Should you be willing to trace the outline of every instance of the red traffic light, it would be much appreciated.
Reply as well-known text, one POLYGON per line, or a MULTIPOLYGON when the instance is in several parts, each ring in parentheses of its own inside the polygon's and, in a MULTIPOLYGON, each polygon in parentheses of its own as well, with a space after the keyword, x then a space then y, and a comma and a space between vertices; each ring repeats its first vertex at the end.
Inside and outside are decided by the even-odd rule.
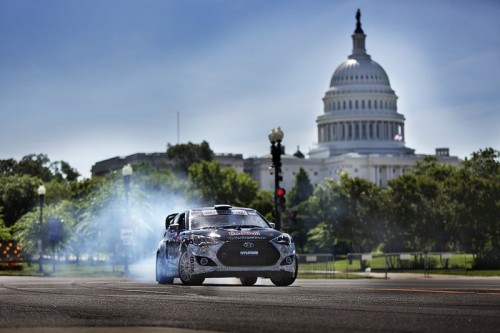
POLYGON ((277 196, 282 197, 286 194, 286 192, 284 188, 278 188, 276 192, 277 196))

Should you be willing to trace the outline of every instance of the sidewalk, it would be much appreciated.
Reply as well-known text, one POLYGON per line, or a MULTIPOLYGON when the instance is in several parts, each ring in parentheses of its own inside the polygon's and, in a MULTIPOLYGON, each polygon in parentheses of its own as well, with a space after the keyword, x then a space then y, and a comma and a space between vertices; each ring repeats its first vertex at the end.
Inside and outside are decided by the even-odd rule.
MULTIPOLYGON (((348 275, 355 275, 370 278, 385 279, 385 278, 394 280, 399 279, 463 279, 500 279, 500 276, 478 276, 464 275, 432 274, 432 272, 426 274, 422 273, 413 273, 391 272, 349 272, 348 275)), ((337 272, 334 274, 342 274, 347 275, 347 272, 337 272)))

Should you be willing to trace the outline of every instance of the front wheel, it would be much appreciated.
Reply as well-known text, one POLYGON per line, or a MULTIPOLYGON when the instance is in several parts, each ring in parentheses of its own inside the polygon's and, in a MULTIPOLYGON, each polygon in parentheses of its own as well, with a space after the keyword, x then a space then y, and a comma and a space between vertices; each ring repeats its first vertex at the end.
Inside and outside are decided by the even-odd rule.
POLYGON ((183 251, 179 260, 179 277, 181 281, 184 285, 200 285, 204 282, 204 278, 202 277, 193 276, 192 274, 192 270, 191 268, 192 264, 190 261, 190 257, 187 251, 183 251))
POLYGON ((242 277, 241 279, 240 277, 241 284, 244 286, 250 286, 254 285, 257 281, 257 277, 242 277))
POLYGON ((172 284, 174 279, 173 276, 169 276, 168 273, 167 265, 166 264, 159 255, 157 255, 156 260, 156 281, 160 284, 172 284))
POLYGON ((297 257, 295 257, 295 272, 291 274, 287 272, 283 273, 282 272, 279 276, 273 277, 271 279, 272 283, 277 286, 288 286, 294 283, 297 277, 298 271, 298 264, 297 257))

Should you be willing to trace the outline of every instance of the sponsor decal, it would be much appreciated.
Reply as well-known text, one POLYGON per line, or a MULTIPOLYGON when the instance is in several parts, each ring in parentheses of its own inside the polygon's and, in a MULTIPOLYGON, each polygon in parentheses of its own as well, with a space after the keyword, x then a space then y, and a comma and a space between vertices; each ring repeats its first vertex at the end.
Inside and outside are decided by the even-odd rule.
POLYGON ((204 216, 209 216, 218 215, 217 211, 215 210, 203 210, 202 213, 204 216))
POLYGON ((245 210, 240 209, 228 210, 221 210, 210 209, 206 210, 202 210, 201 213, 203 216, 207 216, 226 215, 248 215, 248 212, 245 210))
POLYGON ((267 238, 263 236, 238 236, 234 237, 228 237, 227 240, 266 240, 267 238))
POLYGON ((260 235, 260 231, 249 231, 241 230, 243 231, 232 232, 228 232, 229 236, 241 236, 250 235, 248 236, 255 235, 260 235))
POLYGON ((240 255, 243 256, 257 256, 259 255, 259 251, 253 250, 242 250, 241 252, 240 250, 240 255))

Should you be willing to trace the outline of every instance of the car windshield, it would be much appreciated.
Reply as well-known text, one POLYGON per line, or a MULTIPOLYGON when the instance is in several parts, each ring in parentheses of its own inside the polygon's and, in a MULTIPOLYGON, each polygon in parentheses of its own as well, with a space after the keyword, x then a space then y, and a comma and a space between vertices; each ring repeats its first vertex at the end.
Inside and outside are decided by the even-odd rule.
POLYGON ((225 210, 205 209, 203 210, 192 210, 190 213, 190 229, 197 229, 220 228, 239 228, 243 227, 264 228, 269 228, 268 224, 256 211, 252 210, 237 209, 225 210))

